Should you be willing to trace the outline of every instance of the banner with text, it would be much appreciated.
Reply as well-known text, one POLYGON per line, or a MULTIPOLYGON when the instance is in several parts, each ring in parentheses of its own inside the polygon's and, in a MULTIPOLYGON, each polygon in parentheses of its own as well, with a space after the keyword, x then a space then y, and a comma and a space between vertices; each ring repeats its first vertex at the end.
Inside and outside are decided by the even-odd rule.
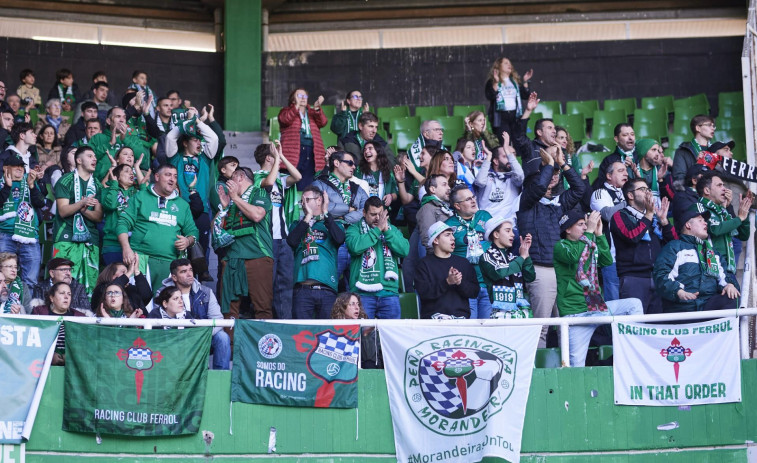
POLYGON ((613 322, 614 374, 615 404, 622 405, 672 406, 717 403, 741 402, 741 376, 739 346, 738 317, 732 317, 699 323, 676 325, 663 325, 613 322))
POLYGON ((753 166, 741 161, 730 158, 724 157, 722 161, 723 168, 725 172, 747 181, 753 182, 757 182, 757 169, 753 166))
POLYGON ((51 360, 59 327, 58 322, 29 319, 1 317, 0 322, 0 391, 2 391, 2 405, 0 409, 0 444, 19 444, 29 437, 51 360))
POLYGON ((65 322, 66 357, 63 421, 63 431, 85 432, 139 436, 157 436, 191 434, 199 431, 204 405, 212 327, 161 330, 148 330, 132 328, 88 325, 65 322))
POLYGON ((398 462, 423 463, 431 461, 446 463, 479 461, 486 456, 504 458, 512 463, 519 462, 524 418, 541 326, 481 328, 477 327, 397 327, 382 329, 380 333, 398 462))
POLYGON ((358 362, 360 355, 360 325, 321 326, 309 325, 281 324, 257 321, 237 320, 235 324, 234 365, 232 371, 231 400, 249 403, 309 407, 356 408, 358 404, 357 394, 358 362))

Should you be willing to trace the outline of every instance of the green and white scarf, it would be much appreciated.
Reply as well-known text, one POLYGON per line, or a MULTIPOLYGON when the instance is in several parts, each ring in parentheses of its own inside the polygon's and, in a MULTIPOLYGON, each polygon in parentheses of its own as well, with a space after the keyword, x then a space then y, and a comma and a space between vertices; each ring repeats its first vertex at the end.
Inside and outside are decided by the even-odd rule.
POLYGON ((309 223, 309 225, 305 239, 302 254, 301 266, 310 262, 319 260, 319 247, 317 241, 317 234, 315 233, 313 228, 318 221, 324 220, 323 214, 318 216, 314 216, 309 223))
MULTIPOLYGON (((88 242, 91 238, 90 232, 86 225, 84 218, 81 212, 77 212, 74 216, 73 221, 73 234, 72 241, 78 243, 83 243, 88 242)), ((82 198, 80 177, 76 171, 74 174, 74 203, 79 202, 82 198)), ((96 186, 93 175, 87 181, 86 196, 94 196, 96 193, 96 186)))
MULTIPOLYGON (((700 201, 705 208, 713 212, 721 222, 727 221, 733 218, 726 208, 721 205, 715 203, 707 198, 701 197, 700 201)), ((729 272, 735 273, 736 267, 735 252, 733 246, 733 239, 727 240, 727 246, 726 267, 729 272)), ((734 235, 738 234, 738 230, 733 230, 731 234, 734 235)), ((713 275, 717 276, 717 272, 713 275)))
POLYGON ((421 134, 412 145, 408 151, 408 155, 416 170, 420 168, 421 158, 421 153, 425 145, 425 140, 422 134, 421 134))
POLYGON ((308 113, 306 108, 305 114, 301 114, 301 133, 304 134, 305 138, 312 138, 311 128, 310 126, 308 113))
POLYGON ((328 177, 328 181, 339 191, 345 205, 350 205, 351 203, 352 193, 350 188, 350 184, 349 179, 343 183, 332 173, 328 177))
POLYGON ((702 147, 697 141, 695 137, 691 142, 692 148, 694 152, 695 157, 699 157, 700 152, 707 148, 708 147, 702 147))
POLYGON ((59 98, 62 104, 68 103, 69 105, 73 107, 75 102, 76 102, 75 97, 73 93, 73 87, 66 87, 59 83, 57 87, 59 98))
POLYGON ((359 118, 362 114, 362 109, 358 109, 353 117, 352 111, 348 109, 346 111, 348 118, 348 122, 347 126, 348 130, 348 134, 350 132, 359 130, 358 125, 359 118))
MULTIPOLYGON (((0 221, 5 221, 11 218, 15 218, 12 240, 20 243, 29 244, 38 242, 38 225, 36 213, 30 201, 30 190, 27 180, 27 174, 24 175, 19 187, 21 194, 20 200, 16 209, 16 204, 11 195, 3 205, 0 214, 0 221)), ((4 179, 0 179, 0 188, 4 187, 4 179)))
POLYGON ((23 283, 19 274, 8 286, 8 298, 3 304, 2 308, 1 313, 11 313, 11 309, 12 305, 17 304, 21 305, 21 300, 23 296, 23 283))
MULTIPOLYGON (((382 282, 381 268, 377 268, 378 260, 375 247, 373 245, 362 254, 360 272, 355 286, 359 289, 366 292, 378 292, 384 289, 382 282)), ((398 278, 397 268, 391 251, 386 242, 385 236, 382 232, 379 237, 383 254, 384 270, 383 279, 396 281, 398 278)), ((365 234, 369 233, 371 229, 364 219, 359 222, 361 229, 361 234, 365 234)))
MULTIPOLYGON (((228 233, 234 237, 240 237, 249 235, 255 233, 256 229, 252 226, 248 226, 242 228, 232 229, 238 220, 240 227, 246 218, 232 200, 229 206, 229 212, 224 227, 228 232, 228 233)), ((254 186, 250 185, 240 197, 242 201, 249 204, 250 198, 254 189, 254 186)))
POLYGON ((697 251, 700 261, 700 266, 704 275, 719 278, 719 272, 718 261, 710 239, 702 240, 694 236, 696 244, 697 251))
POLYGON ((224 228, 225 219, 229 211, 229 207, 225 208, 220 204, 218 205, 219 211, 216 215, 213 221, 211 240, 211 244, 214 249, 217 250, 230 245, 234 242, 234 236, 227 232, 224 228))

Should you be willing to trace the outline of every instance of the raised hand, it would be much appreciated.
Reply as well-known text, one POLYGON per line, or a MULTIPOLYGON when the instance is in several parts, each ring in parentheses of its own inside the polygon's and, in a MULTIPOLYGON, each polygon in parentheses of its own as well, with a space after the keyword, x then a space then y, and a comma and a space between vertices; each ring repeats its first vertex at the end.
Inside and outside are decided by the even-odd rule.
POLYGON ((751 206, 751 199, 748 194, 741 197, 739 204, 738 217, 743 221, 748 218, 751 206))
POLYGON ((526 109, 527 111, 531 111, 535 110, 538 105, 540 101, 537 92, 532 92, 529 96, 529 98, 526 105, 526 109))
POLYGON ((524 83, 525 82, 531 80, 531 79, 533 75, 533 69, 529 69, 523 76, 524 83))
POLYGON ((587 165, 582 168, 581 173, 581 177, 585 179, 589 173, 593 170, 594 166, 594 160, 591 160, 587 165))
POLYGON ((592 211, 589 215, 587 219, 587 233, 595 233, 598 227, 601 227, 601 216, 599 211, 592 211))
POLYGON ((667 217, 669 209, 670 203, 669 199, 667 197, 663 197, 660 203, 660 207, 655 207, 655 213, 657 217, 659 222, 664 226, 668 224, 668 220, 667 217))
POLYGON ((321 95, 320 95, 315 102, 313 106, 314 109, 319 109, 324 101, 324 97, 321 95))
POLYGON ((404 182, 405 180, 405 170, 403 165, 399 164, 398 164, 393 167, 393 169, 396 181, 400 183, 404 182))
POLYGON ((527 234, 521 241, 521 243, 519 251, 519 255, 524 259, 528 258, 530 249, 532 242, 532 238, 531 234, 527 234))

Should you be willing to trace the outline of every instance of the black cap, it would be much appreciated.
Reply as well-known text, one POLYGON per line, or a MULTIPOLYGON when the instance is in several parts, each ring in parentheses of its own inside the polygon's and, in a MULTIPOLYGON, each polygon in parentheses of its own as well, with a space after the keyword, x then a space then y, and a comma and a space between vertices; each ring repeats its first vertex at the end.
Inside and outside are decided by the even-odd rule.
POLYGON ((698 176, 710 170, 709 168, 702 164, 695 163, 687 169, 685 176, 685 180, 689 181, 693 178, 698 176))
POLYGON ((13 154, 7 158, 3 164, 3 166, 18 167, 25 167, 25 164, 23 160, 18 156, 14 154, 13 154))
POLYGON ((586 218, 586 215, 581 211, 575 210, 571 210, 561 217, 559 221, 560 231, 561 237, 565 238, 564 237, 566 230, 572 226, 580 220, 586 218))
POLYGON ((735 147, 735 143, 733 140, 729 140, 731 141, 725 142, 719 141, 714 143, 708 148, 705 150, 711 153, 715 153, 719 150, 727 146, 728 147, 732 149, 735 147))
POLYGON ((701 215, 705 220, 709 220, 710 216, 710 212, 706 210, 702 204, 698 202, 694 202, 689 207, 674 211, 674 219, 676 227, 679 230, 691 219, 701 215))

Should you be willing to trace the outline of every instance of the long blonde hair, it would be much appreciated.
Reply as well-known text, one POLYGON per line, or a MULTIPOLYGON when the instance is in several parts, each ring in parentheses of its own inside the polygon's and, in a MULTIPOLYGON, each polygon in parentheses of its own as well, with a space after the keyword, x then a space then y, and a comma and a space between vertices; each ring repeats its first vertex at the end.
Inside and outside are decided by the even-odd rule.
POLYGON ((509 59, 505 57, 501 57, 496 60, 492 66, 489 71, 488 78, 493 81, 494 70, 498 70, 504 60, 510 61, 512 71, 511 72, 510 77, 520 86, 522 82, 519 74, 516 70, 512 63, 509 59))

